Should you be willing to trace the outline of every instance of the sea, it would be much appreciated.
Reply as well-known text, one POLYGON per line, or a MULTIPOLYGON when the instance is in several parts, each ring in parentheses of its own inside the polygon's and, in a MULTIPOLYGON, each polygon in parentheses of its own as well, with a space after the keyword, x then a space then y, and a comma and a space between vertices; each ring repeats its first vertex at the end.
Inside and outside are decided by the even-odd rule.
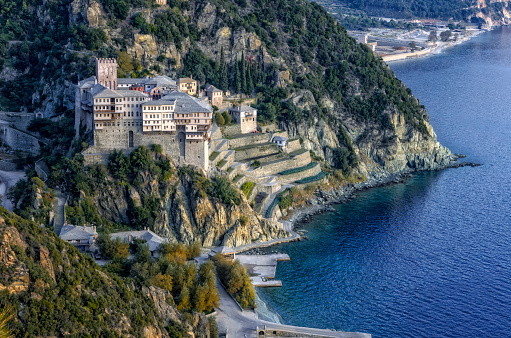
POLYGON ((390 67, 427 109, 439 141, 454 153, 466 154, 466 161, 481 163, 481 167, 469 167, 417 174, 405 183, 382 187, 360 192, 348 203, 336 206, 334 211, 315 216, 300 227, 307 231, 308 241, 279 245, 269 249, 289 254, 291 261, 278 263, 276 278, 284 282, 281 288, 263 288, 258 290, 261 317, 293 325, 369 333, 376 337, 511 337, 511 27, 504 27, 480 35, 465 43, 428 57, 391 63, 390 67))

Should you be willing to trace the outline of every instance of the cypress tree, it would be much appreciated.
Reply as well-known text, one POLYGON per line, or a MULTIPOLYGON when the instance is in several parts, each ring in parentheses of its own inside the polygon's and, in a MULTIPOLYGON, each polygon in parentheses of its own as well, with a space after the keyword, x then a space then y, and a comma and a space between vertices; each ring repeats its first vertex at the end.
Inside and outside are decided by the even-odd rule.
POLYGON ((252 66, 249 64, 247 68, 247 90, 246 94, 248 95, 252 95, 254 88, 253 78, 251 68, 252 70, 252 66))
POLYGON ((240 68, 241 78, 241 91, 246 94, 247 94, 247 83, 246 64, 244 54, 244 52, 242 52, 242 56, 240 68))
POLYGON ((219 85, 221 90, 223 91, 227 91, 229 86, 229 82, 227 66, 225 62, 224 51, 222 46, 221 50, 220 67, 220 78, 219 85))
POLYGON ((236 93, 241 93, 242 87, 241 79, 240 62, 236 61, 235 78, 235 85, 236 93))

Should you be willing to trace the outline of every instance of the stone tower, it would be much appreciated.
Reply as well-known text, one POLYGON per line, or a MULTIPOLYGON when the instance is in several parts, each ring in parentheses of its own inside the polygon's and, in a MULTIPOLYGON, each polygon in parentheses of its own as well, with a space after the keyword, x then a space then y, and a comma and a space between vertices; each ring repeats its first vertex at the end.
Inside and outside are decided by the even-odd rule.
POLYGON ((117 90, 117 63, 116 59, 110 58, 96 58, 96 76, 98 83, 112 90, 117 90))

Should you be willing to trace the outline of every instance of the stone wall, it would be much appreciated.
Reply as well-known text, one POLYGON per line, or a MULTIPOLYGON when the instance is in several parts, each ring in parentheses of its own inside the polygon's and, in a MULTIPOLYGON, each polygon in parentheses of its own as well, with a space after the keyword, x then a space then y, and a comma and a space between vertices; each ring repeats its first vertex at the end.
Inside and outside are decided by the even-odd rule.
POLYGON ((209 166, 208 151, 209 142, 203 139, 195 140, 185 140, 185 133, 142 132, 142 126, 128 126, 120 125, 118 126, 104 127, 104 130, 95 130, 94 135, 94 145, 85 151, 84 155, 88 164, 93 163, 104 163, 110 153, 116 150, 122 150, 124 154, 129 154, 140 146, 151 147, 154 143, 162 146, 163 153, 173 158, 179 163, 181 159, 188 164, 195 165, 207 170, 209 166), (130 145, 130 132, 132 136, 132 142, 130 145))
POLYGON ((286 152, 290 152, 301 149, 302 147, 300 143, 299 139, 293 139, 295 140, 288 141, 287 146, 285 149, 286 152))
POLYGON ((40 149, 39 140, 33 136, 29 135, 29 134, 10 127, 3 125, 0 132, 5 143, 14 150, 17 150, 34 154, 38 154, 40 149))
POLYGON ((301 333, 292 332, 274 329, 272 329, 258 328, 257 333, 258 331, 257 337, 264 338, 288 337, 313 338, 331 338, 334 336, 328 335, 317 335, 313 335, 301 333))
POLYGON ((270 135, 268 134, 264 134, 254 133, 252 134, 248 134, 244 137, 229 139, 229 147, 232 149, 249 145, 264 143, 268 142, 269 140, 270 135))
POLYGON ((225 137, 230 136, 238 135, 243 133, 240 124, 232 124, 234 125, 222 126, 221 129, 225 137))
POLYGON ((0 120, 5 121, 19 129, 23 130, 27 130, 27 129, 33 118, 35 118, 35 114, 31 113, 9 112, 0 112, 0 120))
POLYGON ((255 117, 245 117, 247 118, 243 118, 240 124, 241 126, 241 132, 244 133, 250 133, 256 130, 257 130, 257 122, 255 117))
POLYGON ((279 175, 277 176, 277 180, 282 183, 289 183, 308 177, 314 176, 320 173, 321 171, 321 167, 318 163, 315 167, 296 173, 287 175, 279 175))
POLYGON ((268 143, 266 144, 262 144, 258 146, 251 147, 244 149, 236 149, 235 158, 236 161, 239 161, 252 158, 263 156, 271 155, 279 152, 278 146, 273 143, 268 143))
POLYGON ((10 161, 4 160, 0 160, 0 170, 5 171, 14 171, 18 170, 16 164, 10 161))
POLYGON ((185 149, 186 153, 185 159, 186 163, 200 167, 207 170, 209 166, 208 149, 208 142, 203 139, 199 140, 186 141, 185 149))

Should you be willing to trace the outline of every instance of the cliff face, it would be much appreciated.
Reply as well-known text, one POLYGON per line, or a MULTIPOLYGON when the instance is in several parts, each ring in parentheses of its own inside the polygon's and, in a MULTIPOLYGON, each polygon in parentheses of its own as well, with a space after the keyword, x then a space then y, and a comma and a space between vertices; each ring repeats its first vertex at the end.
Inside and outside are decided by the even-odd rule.
POLYGON ((264 219, 253 211, 244 196, 239 190, 235 190, 241 199, 240 205, 223 203, 209 192, 202 188, 201 183, 190 174, 182 174, 164 182, 153 177, 146 172, 141 175, 143 183, 138 186, 129 186, 112 183, 108 185, 108 189, 101 189, 90 197, 101 217, 117 223, 130 224, 130 212, 137 208, 149 208, 148 198, 156 202, 152 209, 154 223, 150 224, 144 224, 160 235, 171 240, 189 244, 199 240, 203 246, 217 246, 222 245, 233 247, 250 243, 254 241, 266 241, 276 238, 286 238, 289 234, 276 224, 264 219))
MULTIPOLYGON (((320 157, 331 163, 335 161, 334 150, 344 143, 339 138, 336 129, 342 126, 346 130, 358 159, 359 165, 356 170, 358 174, 372 180, 382 180, 391 175, 423 170, 437 170, 452 164, 456 160, 450 150, 440 144, 432 127, 428 122, 424 121, 427 130, 427 134, 418 131, 405 121, 404 116, 396 109, 386 111, 393 127, 382 131, 377 125, 370 123, 362 123, 348 116, 338 104, 325 96, 323 104, 331 109, 337 116, 330 124, 322 119, 316 118, 309 122, 293 123, 282 122, 279 126, 288 131, 289 137, 301 137, 304 147, 313 151, 315 155, 320 157)), ((311 92, 303 92, 291 99, 296 105, 303 109, 307 109, 316 104, 311 92)))

